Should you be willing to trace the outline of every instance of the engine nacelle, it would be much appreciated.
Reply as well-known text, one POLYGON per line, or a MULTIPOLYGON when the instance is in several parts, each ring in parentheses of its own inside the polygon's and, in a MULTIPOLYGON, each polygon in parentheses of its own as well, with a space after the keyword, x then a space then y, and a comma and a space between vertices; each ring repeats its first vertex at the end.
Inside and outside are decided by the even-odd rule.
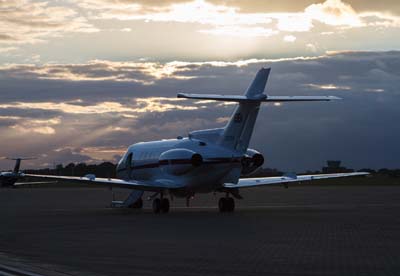
POLYGON ((193 151, 186 149, 181 149, 173 149, 166 151, 160 155, 159 160, 159 164, 163 172, 168 174, 175 175, 182 175, 187 173, 191 170, 202 165, 203 159, 201 155, 193 151))
POLYGON ((245 155, 242 159, 241 164, 242 162, 242 168, 241 175, 245 176, 250 174, 254 172, 264 164, 264 158, 262 154, 257 151, 252 149, 248 149, 245 155))

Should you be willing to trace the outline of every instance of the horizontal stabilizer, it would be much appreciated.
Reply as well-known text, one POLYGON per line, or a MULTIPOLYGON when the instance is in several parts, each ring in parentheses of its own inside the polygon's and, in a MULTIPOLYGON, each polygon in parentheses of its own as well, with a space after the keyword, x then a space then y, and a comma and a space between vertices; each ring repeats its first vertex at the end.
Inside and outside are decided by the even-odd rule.
POLYGON ((254 99, 248 99, 246 96, 242 95, 227 95, 207 94, 194 94, 182 93, 178 93, 177 96, 179 98, 197 99, 202 100, 209 100, 233 102, 252 101, 254 101, 254 99))
POLYGON ((300 101, 326 101, 337 100, 341 100, 341 98, 334 96, 269 96, 262 102, 281 102, 300 101))
POLYGON ((196 94, 180 93, 176 96, 179 98, 183 98, 205 100, 225 101, 230 102, 282 102, 305 101, 323 101, 340 100, 341 98, 333 96, 270 96, 262 95, 262 97, 256 98, 250 98, 244 95, 228 95, 206 94, 196 94))

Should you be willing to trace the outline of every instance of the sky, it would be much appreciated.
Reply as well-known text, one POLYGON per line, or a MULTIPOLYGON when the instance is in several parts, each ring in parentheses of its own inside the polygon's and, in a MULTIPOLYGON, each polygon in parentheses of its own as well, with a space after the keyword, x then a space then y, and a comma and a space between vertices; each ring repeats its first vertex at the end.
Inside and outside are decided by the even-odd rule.
MULTIPOLYGON (((131 143, 186 135, 191 131, 224 126, 233 110, 234 105, 204 101, 176 99, 177 92, 242 94, 262 66, 273 68, 265 92, 271 95, 335 95, 344 100, 327 103, 287 103, 279 105, 264 104, 258 117, 251 145, 265 156, 265 166, 287 171, 319 170, 327 160, 341 160, 345 166, 357 169, 366 168, 400 168, 400 107, 400 5, 397 0, 325 0, 274 1, 260 0, 67 0, 47 1, 25 0, 0 0, 0 156, 35 156, 39 158, 24 163, 25 168, 51 167, 55 164, 75 162, 97 163, 104 161, 116 162, 131 143)), ((13 165, 9 160, 0 160, 0 169, 10 169, 13 165)))

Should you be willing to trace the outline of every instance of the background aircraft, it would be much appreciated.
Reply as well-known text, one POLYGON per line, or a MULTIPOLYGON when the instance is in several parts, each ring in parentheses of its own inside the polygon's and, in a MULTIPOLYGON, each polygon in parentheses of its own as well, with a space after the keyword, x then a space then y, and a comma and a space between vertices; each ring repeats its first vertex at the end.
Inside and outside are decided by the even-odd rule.
POLYGON ((11 171, 0 172, 0 187, 12 187, 14 188, 18 186, 30 184, 44 184, 55 183, 58 181, 54 181, 26 182, 16 182, 22 180, 25 178, 25 174, 21 171, 20 172, 21 161, 24 160, 28 160, 37 159, 35 158, 26 158, 19 157, 15 158, 5 158, 11 160, 15 160, 15 165, 13 170, 11 171))
POLYGON ((221 212, 232 212, 235 208, 234 198, 241 199, 240 189, 266 185, 295 183, 317 179, 364 175, 368 173, 347 173, 297 176, 293 174, 280 177, 245 178, 262 166, 264 162, 264 156, 256 150, 248 148, 261 103, 277 102, 318 101, 328 101, 340 99, 333 96, 271 96, 264 94, 265 87, 271 68, 261 68, 243 96, 233 95, 228 96, 209 94, 191 94, 179 93, 178 97, 182 98, 236 102, 238 105, 226 126, 222 128, 194 131, 189 133, 188 137, 157 141, 137 143, 129 147, 117 166, 117 179, 98 178, 94 175, 87 175, 83 177, 40 175, 27 175, 33 177, 120 187, 134 189, 125 201, 112 202, 114 206, 128 207, 132 206, 141 208, 143 204, 142 197, 144 191, 153 191, 153 211, 167 213, 170 206, 169 200, 166 195, 181 197, 185 197, 188 203, 190 198, 196 193, 222 192, 224 196, 219 199, 218 205, 221 212))
POLYGON ((15 185, 18 180, 24 177, 24 173, 20 171, 21 160, 31 160, 35 158, 25 158, 19 157, 17 158, 5 158, 11 160, 15 160, 15 165, 13 170, 12 171, 0 172, 0 183, 1 187, 11 187, 15 185))

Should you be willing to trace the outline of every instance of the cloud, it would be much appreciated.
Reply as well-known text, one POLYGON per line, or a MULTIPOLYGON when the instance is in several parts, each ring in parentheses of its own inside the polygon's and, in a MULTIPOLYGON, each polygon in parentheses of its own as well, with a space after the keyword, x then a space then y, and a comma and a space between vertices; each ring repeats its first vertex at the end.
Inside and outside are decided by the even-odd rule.
POLYGON ((332 84, 306 84, 304 85, 313 89, 320 90, 351 90, 351 87, 349 86, 340 86, 332 84))
MULTIPOLYGON (((116 114, 120 114, 124 117, 129 118, 136 118, 140 113, 159 112, 166 112, 170 110, 195 110, 200 107, 180 105, 181 99, 173 98, 149 97, 147 98, 140 98, 124 104, 117 102, 101 102, 93 105, 88 103, 80 104, 80 101, 66 102, 57 103, 53 102, 15 102, 4 104, 0 104, 0 109, 15 109, 28 110, 30 109, 46 111, 58 111, 67 114, 105 114, 109 113, 116 114)), ((34 129, 39 124, 45 123, 51 125, 55 125, 60 123, 60 119, 41 120, 31 120, 32 128, 27 129, 34 129)), ((9 116, 3 116, 6 118, 13 118, 9 116)))
POLYGON ((314 28, 315 22, 333 27, 357 28, 366 26, 399 27, 400 17, 383 11, 370 11, 358 12, 349 4, 340 0, 329 0, 316 4, 310 4, 303 9, 295 12, 278 12, 262 10, 249 12, 242 8, 244 3, 232 2, 211 2, 203 0, 165 2, 161 5, 157 2, 96 0, 88 0, 84 1, 76 1, 77 5, 82 9, 88 12, 88 16, 97 19, 138 20, 149 22, 175 22, 189 24, 200 24, 198 31, 202 33, 217 35, 255 37, 268 37, 283 32, 308 32, 314 28))
POLYGON ((284 61, 305 60, 317 59, 319 57, 303 57, 275 59, 253 59, 233 61, 216 61, 194 62, 173 61, 164 63, 156 62, 120 62, 101 60, 90 61, 86 63, 76 64, 55 64, 51 63, 45 64, 9 64, 0 66, 0 78, 42 79, 53 80, 80 81, 103 81, 132 82, 144 85, 152 85, 156 81, 162 79, 189 80, 198 77, 195 70, 202 67, 227 67, 231 66, 236 67, 242 67, 257 63, 272 63, 284 61))
POLYGON ((186 63, 182 62, 171 62, 164 64, 153 62, 117 62, 101 60, 96 60, 81 64, 47 64, 43 65, 23 64, 11 64, 0 66, 0 74, 2 73, 8 77, 24 78, 35 77, 42 79, 64 80, 73 81, 114 81, 137 82, 143 84, 152 84, 153 79, 167 78, 184 79, 190 79, 190 76, 185 76, 180 74, 190 69, 185 67, 186 63))
POLYGON ((285 35, 283 39, 286 43, 287 42, 291 43, 296 41, 297 38, 295 36, 291 35, 286 35, 286 37, 285 35))
POLYGON ((305 9, 305 16, 309 17, 310 19, 319 21, 325 24, 335 26, 340 26, 359 27, 363 25, 361 19, 357 13, 350 5, 345 3, 340 0, 326 0, 325 2, 317 4, 313 4, 309 6, 305 9))
MULTIPOLYGON (((136 142, 176 137, 197 129, 203 129, 223 126, 235 107, 208 101, 192 101, 173 98, 178 91, 201 93, 242 94, 261 66, 272 66, 272 71, 265 92, 272 95, 333 95, 341 97, 343 101, 328 103, 309 103, 283 104, 279 107, 264 105, 260 112, 251 144, 266 156, 266 165, 286 170, 297 170, 318 168, 327 159, 334 158, 341 159, 348 165, 354 167, 372 167, 389 166, 398 162, 397 145, 400 134, 392 119, 399 117, 400 52, 366 52, 336 51, 317 57, 301 57, 289 59, 256 59, 236 61, 174 62, 166 66, 177 75, 191 78, 177 78, 147 70, 148 66, 140 65, 148 72, 135 75, 139 82, 124 82, 112 80, 72 81, 65 79, 43 79, 41 75, 26 72, 47 68, 47 64, 42 65, 22 66, 11 65, 2 69, 0 89, 5 92, 0 95, 0 137, 2 144, 0 156, 20 154, 36 156, 43 154, 48 156, 34 164, 58 162, 68 163, 74 160, 87 160, 91 162, 111 160, 129 145, 136 142), (61 154, 56 149, 72 149, 61 154), (140 80, 151 81, 153 84, 143 84, 140 80), (43 133, 34 132, 32 124, 43 133), (29 134, 22 131, 29 128, 29 134), (43 92, 48 86, 50 91, 43 92), (16 125, 20 128, 10 128, 16 125)), ((103 71, 105 61, 96 65, 86 66, 64 65, 77 74, 110 76, 120 74, 120 66, 125 71, 136 70, 137 64, 115 63, 111 69, 103 71)), ((159 62, 156 67, 163 70, 167 63, 159 62)), ((51 69, 63 71, 60 64, 51 69)))
MULTIPOLYGON (((9 128, 18 133, 21 134, 33 133, 45 135, 54 135, 56 132, 54 126, 58 125, 62 122, 59 117, 46 119, 23 118, 15 116, 11 116, 7 118, 14 120, 15 124, 10 125, 9 128)), ((4 116, 3 118, 8 117, 4 116)))
POLYGON ((74 9, 64 6, 50 5, 49 2, 41 1, 19 0, 0 1, 0 9, 1 13, 0 20, 0 44, 12 44, 14 45, 30 43, 36 43, 45 40, 50 37, 60 36, 61 34, 69 32, 94 32, 98 30, 88 23, 86 19, 78 14, 74 9))

